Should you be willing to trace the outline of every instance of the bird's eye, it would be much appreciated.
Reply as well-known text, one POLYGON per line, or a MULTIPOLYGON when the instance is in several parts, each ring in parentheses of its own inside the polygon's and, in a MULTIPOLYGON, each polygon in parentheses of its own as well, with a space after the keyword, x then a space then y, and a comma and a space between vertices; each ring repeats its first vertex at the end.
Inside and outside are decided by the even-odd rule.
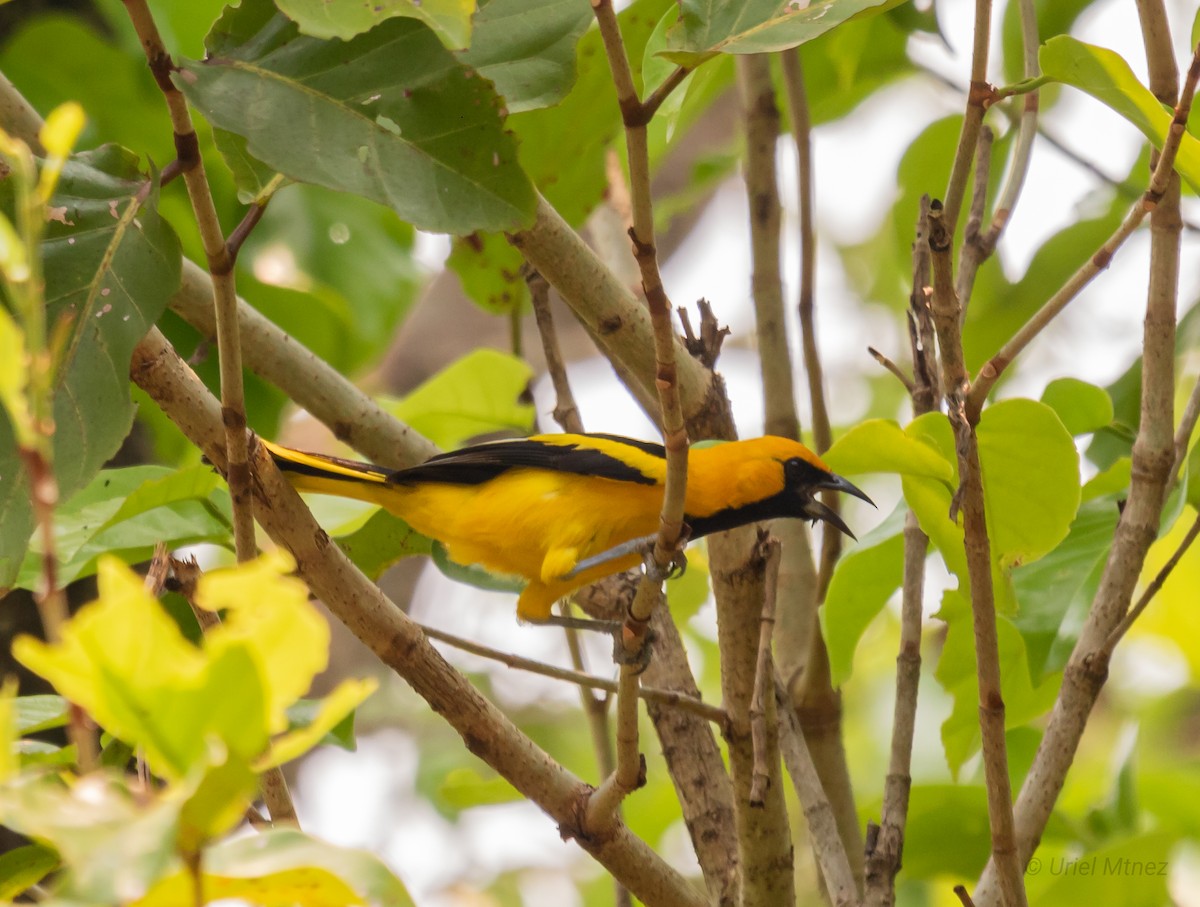
POLYGON ((823 477, 821 471, 807 461, 799 457, 794 457, 784 461, 785 483, 792 487, 809 485, 823 477))

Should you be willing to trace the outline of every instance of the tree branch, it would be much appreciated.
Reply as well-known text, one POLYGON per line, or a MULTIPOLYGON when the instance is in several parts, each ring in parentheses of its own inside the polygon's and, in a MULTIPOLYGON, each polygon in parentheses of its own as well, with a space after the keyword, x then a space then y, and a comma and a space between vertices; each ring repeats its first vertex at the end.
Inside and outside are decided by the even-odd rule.
MULTIPOLYGON (((330 611, 452 725, 470 749, 556 820, 564 837, 572 837, 646 904, 667 907, 707 907, 709 901, 620 822, 599 834, 583 835, 579 820, 590 789, 542 751, 459 674, 431 646, 419 627, 351 564, 314 521, 310 513, 261 447, 254 445, 255 513, 267 533, 295 556, 299 574, 330 611)), ((225 465, 219 405, 156 329, 135 349, 131 375, 219 469, 225 465)))

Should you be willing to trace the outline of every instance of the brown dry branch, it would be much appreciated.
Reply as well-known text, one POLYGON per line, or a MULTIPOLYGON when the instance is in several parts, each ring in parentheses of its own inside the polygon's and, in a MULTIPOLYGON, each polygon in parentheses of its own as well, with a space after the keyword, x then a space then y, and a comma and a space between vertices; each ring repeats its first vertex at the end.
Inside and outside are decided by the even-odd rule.
POLYGON ((778 752, 767 747, 768 736, 766 731, 767 709, 766 702, 773 694, 775 672, 771 655, 771 646, 775 624, 776 599, 781 546, 778 539, 768 536, 759 538, 759 554, 764 562, 764 591, 754 685, 750 709, 750 724, 753 755, 753 770, 749 799, 752 806, 764 806, 767 790, 771 782, 770 763, 778 760, 778 752))
MULTIPOLYGON (((1107 678, 1109 664, 1104 652, 1111 634, 1127 614, 1149 548, 1157 536, 1175 453, 1173 433, 1175 324, 1181 229, 1178 177, 1172 173, 1152 210, 1150 277, 1143 334, 1142 385, 1139 428, 1132 452, 1131 484, 1091 608, 1064 671, 1062 685, 1037 752, 1017 799, 1015 810, 1017 843, 1021 864, 1025 866, 1035 850, 1071 766, 1092 708, 1107 678)), ((1161 3, 1142 0, 1138 5, 1150 68, 1152 92, 1163 102, 1172 104, 1178 87, 1165 11, 1161 3)), ((1200 71, 1200 48, 1196 48, 1177 104, 1171 128, 1155 167, 1155 179, 1178 141, 1179 124, 1186 123, 1200 71)), ((998 905, 996 868, 989 862, 974 893, 979 907, 998 905)))
POLYGON ((808 381, 812 414, 812 430, 816 451, 821 454, 832 444, 832 430, 825 398, 823 372, 816 341, 815 306, 816 241, 811 117, 801 61, 801 47, 781 54, 783 82, 797 155, 797 197, 799 224, 800 275, 797 306, 800 320, 804 365, 808 381))
POLYGON ((979 137, 982 121, 993 92, 992 86, 987 82, 988 54, 991 31, 992 0, 975 0, 975 12, 970 82, 963 122, 943 203, 946 220, 952 231, 957 223, 979 137))
MULTIPOLYGON (((579 822, 590 788, 551 759, 451 667, 428 642, 420 628, 350 563, 322 530, 263 449, 254 444, 255 504, 257 519, 271 537, 294 555, 299 574, 330 611, 453 726, 469 748, 557 821, 561 834, 574 839, 646 904, 668 907, 707 907, 708 900, 620 822, 601 835, 583 835, 579 822)), ((135 350, 131 372, 133 378, 219 469, 225 465, 219 405, 156 329, 135 350)))
MULTIPOLYGON (((879 825, 866 855, 865 902, 870 907, 891 907, 895 902, 895 877, 901 867, 911 785, 911 767, 921 666, 921 640, 925 571, 929 541, 911 508, 906 515, 904 527, 904 558, 899 651, 897 657, 893 729, 879 825)), ((914 418, 936 409, 940 401, 936 386, 937 365, 932 336, 934 328, 924 289, 930 285, 929 198, 922 199, 913 246, 913 274, 909 313, 911 351, 914 381, 910 388, 914 418)))
POLYGON ((780 676, 776 674, 774 681, 776 709, 779 717, 779 748, 809 829, 813 848, 829 900, 836 907, 851 907, 860 903, 858 884, 842 840, 837 817, 825 792, 797 716, 790 706, 791 698, 780 676))
POLYGON ((768 55, 738 55, 735 62, 746 140, 745 160, 743 169, 748 205, 752 263, 751 285, 760 368, 763 385, 765 434, 800 440, 800 427, 796 407, 792 363, 784 308, 781 257, 782 210, 779 198, 776 164, 776 153, 780 122, 768 55))
POLYGON ((929 211, 931 260, 933 276, 932 316, 941 354, 942 373, 951 424, 954 429, 961 485, 955 495, 963 515, 964 543, 969 579, 979 694, 979 713, 993 861, 997 867, 1005 907, 1022 907, 1026 902, 1022 870, 1016 849, 1012 801, 1005 734, 1005 707, 1001 693, 999 653, 990 551, 977 440, 973 422, 969 420, 964 401, 969 381, 963 357, 959 300, 955 294, 951 257, 952 233, 940 205, 935 200, 929 211))
POLYGON ((256 555, 246 443, 246 417, 233 256, 223 234, 199 149, 199 143, 183 93, 172 83, 171 74, 175 68, 161 38, 146 0, 124 0, 127 12, 144 50, 152 73, 165 99, 170 115, 178 158, 205 252, 212 283, 221 384, 222 411, 229 457, 228 481, 231 498, 236 556, 239 561, 247 561, 256 555))

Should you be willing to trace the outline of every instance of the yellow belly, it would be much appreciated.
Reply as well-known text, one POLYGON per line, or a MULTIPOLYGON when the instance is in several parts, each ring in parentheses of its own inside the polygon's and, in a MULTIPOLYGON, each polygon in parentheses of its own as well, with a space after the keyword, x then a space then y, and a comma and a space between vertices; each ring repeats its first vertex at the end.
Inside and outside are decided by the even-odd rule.
POLYGON ((661 487, 527 470, 505 472, 505 481, 470 485, 431 484, 391 488, 385 505, 419 532, 443 543, 452 560, 467 565, 478 565, 496 574, 520 576, 530 581, 518 604, 518 616, 528 620, 545 620, 555 600, 581 586, 638 564, 636 554, 589 570, 570 580, 561 579, 577 562, 657 530, 661 498, 661 487))

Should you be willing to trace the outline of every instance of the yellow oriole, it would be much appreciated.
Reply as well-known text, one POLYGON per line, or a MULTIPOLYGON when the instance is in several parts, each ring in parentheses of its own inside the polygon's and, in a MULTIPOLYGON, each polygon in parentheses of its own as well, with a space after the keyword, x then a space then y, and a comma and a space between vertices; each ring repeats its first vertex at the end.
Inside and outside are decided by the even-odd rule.
MULTIPOLYGON (((518 618, 535 622, 550 622, 552 605, 572 590, 641 563, 641 555, 633 551, 605 559, 605 552, 657 532, 666 472, 665 451, 661 445, 605 434, 557 434, 486 443, 438 455, 415 467, 393 470, 355 461, 299 451, 263 442, 284 474, 298 490, 343 496, 381 505, 423 534, 442 543, 453 562, 480 566, 496 574, 523 577, 528 583, 518 599, 518 618)), ((862 491, 830 470, 814 453, 799 443, 773 436, 690 449, 684 518, 693 538, 767 519, 790 517, 825 521, 853 538, 843 519, 813 496, 823 489, 842 491, 871 503, 862 491)))

